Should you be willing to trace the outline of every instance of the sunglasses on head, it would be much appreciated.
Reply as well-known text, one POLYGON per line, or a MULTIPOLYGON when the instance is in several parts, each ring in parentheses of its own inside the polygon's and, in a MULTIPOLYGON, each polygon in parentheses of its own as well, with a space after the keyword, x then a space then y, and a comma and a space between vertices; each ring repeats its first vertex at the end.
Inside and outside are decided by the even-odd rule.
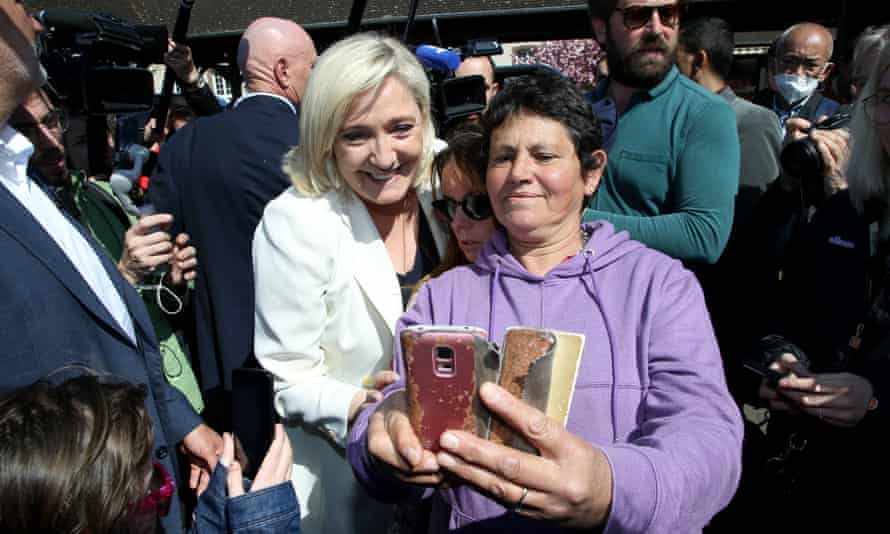
POLYGON ((459 206, 466 216, 472 220, 479 221, 489 218, 492 214, 491 204, 487 193, 481 192, 468 193, 460 202, 447 197, 433 201, 432 205, 450 224, 454 219, 459 206))
POLYGON ((628 30, 636 30, 648 24, 652 19, 653 12, 657 11, 662 25, 673 28, 678 24, 682 7, 677 3, 673 4, 668 4, 652 6, 644 5, 638 5, 614 9, 622 14, 623 22, 625 26, 628 30))

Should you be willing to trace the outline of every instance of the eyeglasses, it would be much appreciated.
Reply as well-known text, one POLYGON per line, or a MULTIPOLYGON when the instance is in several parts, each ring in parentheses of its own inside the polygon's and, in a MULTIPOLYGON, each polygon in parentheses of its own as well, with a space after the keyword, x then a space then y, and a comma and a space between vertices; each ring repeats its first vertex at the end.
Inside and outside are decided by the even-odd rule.
POLYGON ((624 26, 629 30, 636 30, 648 24, 652 19, 653 12, 657 11, 659 19, 664 26, 672 28, 676 27, 679 21, 682 8, 678 3, 673 4, 657 5, 656 6, 640 5, 631 6, 623 8, 617 8, 614 10, 622 14, 624 26))
POLYGON ((791 54, 781 56, 777 61, 780 69, 787 72, 795 72, 802 67, 805 73, 812 76, 817 76, 821 74, 830 63, 824 63, 820 60, 791 54))
POLYGON ((18 132, 27 137, 34 137, 39 134, 41 126, 45 129, 62 133, 66 132, 69 127, 69 122, 67 114, 62 109, 52 109, 38 122, 10 122, 10 126, 18 132))
POLYGON ((469 193, 459 202, 447 197, 433 201, 432 205, 449 223, 453 222, 457 212, 457 208, 460 207, 465 215, 472 220, 479 221, 489 218, 492 214, 492 210, 490 200, 486 192, 476 192, 474 193, 469 193))
POLYGON ((137 516, 154 515, 162 517, 167 515, 169 511, 172 498, 175 491, 175 482, 161 463, 153 462, 152 491, 137 501, 130 505, 130 513, 137 516))
POLYGON ((877 126, 886 126, 890 125, 890 93, 886 93, 878 94, 876 93, 863 100, 862 103, 866 116, 877 126))

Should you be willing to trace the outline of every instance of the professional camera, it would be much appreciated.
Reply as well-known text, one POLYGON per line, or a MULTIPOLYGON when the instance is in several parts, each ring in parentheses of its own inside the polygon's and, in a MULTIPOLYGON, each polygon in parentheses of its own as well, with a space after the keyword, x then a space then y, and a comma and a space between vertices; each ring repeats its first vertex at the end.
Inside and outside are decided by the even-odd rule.
POLYGON ((480 75, 455 77, 454 72, 466 57, 484 57, 500 54, 504 51, 497 39, 475 39, 458 48, 442 48, 429 45, 419 45, 415 50, 416 56, 425 68, 431 83, 433 113, 441 135, 455 122, 471 115, 481 113, 486 107, 486 80, 480 75))
MULTIPOLYGON (((780 153, 780 161, 783 168, 790 176, 800 179, 803 183, 809 183, 820 179, 824 171, 824 163, 815 142, 809 137, 804 138, 790 143, 780 153)), ((847 127, 851 117, 849 113, 838 113, 813 126, 804 133, 808 133, 812 129, 828 130, 847 127)))
POLYGON ((154 97, 154 81, 151 72, 145 66, 162 63, 166 51, 168 34, 165 26, 140 26, 131 24, 104 13, 93 13, 66 8, 40 10, 37 17, 45 29, 39 41, 41 63, 47 71, 49 85, 70 111, 95 115, 144 111, 152 108, 154 97))

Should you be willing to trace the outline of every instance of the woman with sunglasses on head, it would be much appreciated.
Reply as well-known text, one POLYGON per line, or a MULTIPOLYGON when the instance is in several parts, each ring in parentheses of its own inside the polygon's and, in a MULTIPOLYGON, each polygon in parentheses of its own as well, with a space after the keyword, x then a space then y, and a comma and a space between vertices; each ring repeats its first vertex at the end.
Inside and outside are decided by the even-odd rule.
MULTIPOLYGON (((491 341, 500 342, 510 326, 528 326, 583 334, 585 341, 566 428, 492 383, 482 384, 479 398, 494 415, 541 452, 530 455, 456 429, 441 434, 438 454, 423 448, 409 421, 404 378, 386 389, 384 400, 361 412, 350 434, 348 456, 357 478, 381 500, 406 501, 432 498, 430 533, 510 532, 514 534, 583 531, 668 533, 699 531, 732 496, 739 476, 742 419, 726 388, 721 362, 702 293, 694 276, 677 261, 633 241, 604 221, 581 224, 584 199, 595 192, 606 161, 598 122, 573 82, 555 73, 517 77, 496 95, 482 118, 486 187, 499 227, 472 265, 457 267, 422 285, 413 308, 399 320, 398 333, 412 325, 451 325, 484 328, 491 341)), ((404 361, 398 344, 394 358, 400 376, 404 377, 404 361)))
POLYGON ((276 404, 296 449, 294 481, 304 512, 303 527, 308 531, 336 534, 386 532, 392 522, 392 508, 373 501, 356 482, 342 454, 348 429, 361 408, 381 395, 376 388, 392 380, 391 364, 394 327, 416 284, 437 265, 446 238, 433 214, 429 184, 435 139, 428 77, 410 50, 392 38, 364 32, 335 43, 322 54, 315 65, 301 105, 300 146, 285 158, 285 170, 295 184, 268 205, 254 235, 253 258, 256 286, 255 353, 260 364, 276 377, 276 404))
MULTIPOLYGON (((159 533, 159 518, 167 514, 177 489, 172 477, 152 456, 152 421, 145 408, 146 388, 90 375, 80 375, 55 384, 45 379, 0 397, 0 531, 78 534, 159 533)), ((291 446, 280 424, 271 445, 246 493, 240 464, 234 459, 233 436, 224 434, 222 455, 206 486, 201 489, 190 532, 194 534, 259 533, 300 533, 299 506, 290 480, 291 446)))

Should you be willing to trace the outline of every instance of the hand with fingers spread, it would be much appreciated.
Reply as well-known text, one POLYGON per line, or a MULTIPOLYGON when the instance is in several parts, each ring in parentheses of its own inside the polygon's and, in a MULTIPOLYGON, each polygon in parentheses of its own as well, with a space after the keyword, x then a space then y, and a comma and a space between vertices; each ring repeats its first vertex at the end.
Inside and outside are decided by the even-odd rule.
POLYGON ((118 270, 133 286, 160 266, 169 263, 174 256, 174 246, 170 235, 167 231, 173 222, 173 216, 164 212, 143 217, 129 228, 124 236, 124 244, 122 254, 118 264, 118 270))
POLYGON ((547 519, 571 528, 593 528, 603 524, 610 510, 612 498, 612 471, 604 454, 594 446, 569 432, 541 412, 517 399, 495 384, 487 383, 480 390, 481 397, 487 407, 540 451, 541 456, 535 456, 482 439, 464 431, 448 431, 443 434, 439 442, 443 449, 437 456, 437 461, 443 470, 465 481, 516 513, 535 519, 547 519))
POLYGON ((435 456, 431 451, 423 449, 419 440, 411 425, 407 411, 407 398, 404 390, 398 390, 389 395, 370 417, 368 425, 368 451, 378 467, 387 470, 390 474, 403 481, 418 485, 433 486, 439 485, 443 479, 435 456))

